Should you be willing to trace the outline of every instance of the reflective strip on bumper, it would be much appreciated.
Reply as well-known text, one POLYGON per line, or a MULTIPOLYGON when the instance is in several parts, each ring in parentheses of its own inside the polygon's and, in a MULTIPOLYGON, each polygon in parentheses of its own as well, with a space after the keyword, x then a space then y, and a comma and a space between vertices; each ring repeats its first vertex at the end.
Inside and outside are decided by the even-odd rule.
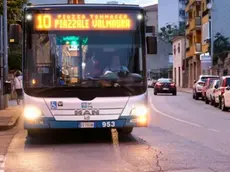
POLYGON ((137 117, 133 116, 128 116, 126 117, 121 117, 117 120, 111 120, 91 121, 57 121, 53 118, 49 118, 45 117, 44 118, 40 118, 32 122, 25 119, 24 124, 25 129, 37 129, 35 128, 47 129, 51 128, 52 129, 65 129, 84 128, 114 128, 133 127, 147 127, 147 123, 148 122, 144 123, 139 122, 137 117), (84 124, 88 125, 92 125, 90 126, 84 126, 84 124))

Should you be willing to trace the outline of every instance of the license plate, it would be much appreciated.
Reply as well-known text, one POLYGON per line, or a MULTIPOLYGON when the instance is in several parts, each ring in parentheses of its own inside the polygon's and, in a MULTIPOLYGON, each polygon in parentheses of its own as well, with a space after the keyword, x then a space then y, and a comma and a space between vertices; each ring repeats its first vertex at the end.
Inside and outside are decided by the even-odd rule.
POLYGON ((169 90, 169 88, 163 88, 163 90, 169 90))
POLYGON ((80 128, 94 128, 94 122, 81 122, 80 124, 80 128))

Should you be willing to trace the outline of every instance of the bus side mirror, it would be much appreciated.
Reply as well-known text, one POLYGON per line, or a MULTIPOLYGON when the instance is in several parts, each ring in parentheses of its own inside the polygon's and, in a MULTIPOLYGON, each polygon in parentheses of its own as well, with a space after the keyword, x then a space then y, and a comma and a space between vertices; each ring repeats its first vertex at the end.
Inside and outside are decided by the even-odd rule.
POLYGON ((10 24, 9 29, 9 43, 12 44, 19 44, 20 42, 21 32, 21 28, 20 24, 10 24))
POLYGON ((146 37, 147 47, 147 54, 157 54, 157 38, 154 36, 148 36, 146 37))

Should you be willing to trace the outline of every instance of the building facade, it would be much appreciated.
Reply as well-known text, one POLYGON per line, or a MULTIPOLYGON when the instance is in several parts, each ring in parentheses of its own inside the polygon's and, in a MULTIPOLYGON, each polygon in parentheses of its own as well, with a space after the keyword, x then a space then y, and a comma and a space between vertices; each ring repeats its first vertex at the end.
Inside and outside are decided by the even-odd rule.
MULTIPOLYGON (((230 1, 228 0, 220 0, 222 1, 214 0, 202 0, 202 51, 202 55, 206 53, 206 58, 208 57, 209 62, 209 66, 211 67, 216 65, 217 61, 214 60, 214 62, 212 65, 212 60, 213 58, 212 54, 215 54, 215 49, 212 49, 208 47, 214 42, 216 34, 219 33, 226 38, 230 38, 230 17, 229 19, 230 13, 230 1)), ((211 70, 213 71, 209 73, 217 74, 219 74, 218 72, 216 73, 216 70, 211 70)), ((221 72, 220 75, 222 75, 221 72)))
MULTIPOLYGON (((147 59, 147 69, 150 71, 154 71, 165 68, 168 68, 169 62, 169 55, 172 51, 171 45, 159 40, 157 40, 157 54, 149 54, 148 51, 148 45, 146 46, 146 50, 147 54, 146 53, 147 59)), ((158 4, 153 4, 155 5, 152 5, 144 7, 144 8, 146 12, 146 38, 148 37, 157 36, 158 32, 158 4)))
POLYGON ((158 3, 158 19, 159 29, 167 25, 168 24, 174 24, 179 27, 184 27, 185 23, 186 16, 185 9, 186 0, 159 0, 158 3))
POLYGON ((188 87, 192 87, 195 79, 196 81, 201 73, 201 66, 200 55, 202 54, 201 41, 201 14, 201 0, 189 0, 186 5, 186 12, 188 16, 188 18, 186 22, 186 38, 187 36, 186 45, 186 58, 185 63, 188 70, 188 87))
POLYGON ((214 0, 188 0, 186 4, 186 12, 188 16, 188 19, 186 23, 186 34, 187 38, 186 53, 186 66, 189 71, 189 82, 188 86, 192 87, 194 80, 198 79, 199 75, 204 74, 219 74, 213 66, 216 66, 215 61, 213 64, 213 54, 215 54, 215 49, 212 49, 211 46, 215 39, 216 34, 219 33, 226 38, 230 38, 230 19, 229 17, 230 13, 229 9, 230 9, 230 0, 220 0, 222 1, 214 0))
POLYGON ((173 39, 173 46, 172 44, 173 52, 173 80, 176 84, 177 87, 184 87, 185 82, 184 84, 185 79, 184 75, 185 73, 184 68, 183 61, 185 58, 185 53, 186 47, 185 49, 186 44, 185 42, 186 40, 184 36, 178 36, 173 39))

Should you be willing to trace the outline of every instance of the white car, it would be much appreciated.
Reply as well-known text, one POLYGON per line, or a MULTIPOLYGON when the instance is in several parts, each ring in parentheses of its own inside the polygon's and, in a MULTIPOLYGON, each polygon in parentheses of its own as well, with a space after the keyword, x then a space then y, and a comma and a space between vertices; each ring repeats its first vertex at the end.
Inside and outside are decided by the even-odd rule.
POLYGON ((213 75, 200 75, 198 80, 196 81, 194 81, 193 90, 193 98, 197 100, 201 97, 202 97, 202 90, 204 86, 207 79, 210 78, 216 78, 219 76, 213 75))
POLYGON ((220 81, 218 80, 214 80, 207 89, 206 91, 206 95, 205 102, 207 104, 211 103, 211 105, 214 105, 214 95, 216 91, 219 86, 220 81))
POLYGON ((153 80, 152 79, 148 79, 148 87, 150 88, 154 87, 151 85, 153 84, 153 80))
POLYGON ((215 97, 215 105, 219 105, 219 108, 223 111, 227 111, 230 107, 230 76, 223 76, 222 78, 221 76, 219 87, 218 86, 217 90, 214 95, 215 97))

